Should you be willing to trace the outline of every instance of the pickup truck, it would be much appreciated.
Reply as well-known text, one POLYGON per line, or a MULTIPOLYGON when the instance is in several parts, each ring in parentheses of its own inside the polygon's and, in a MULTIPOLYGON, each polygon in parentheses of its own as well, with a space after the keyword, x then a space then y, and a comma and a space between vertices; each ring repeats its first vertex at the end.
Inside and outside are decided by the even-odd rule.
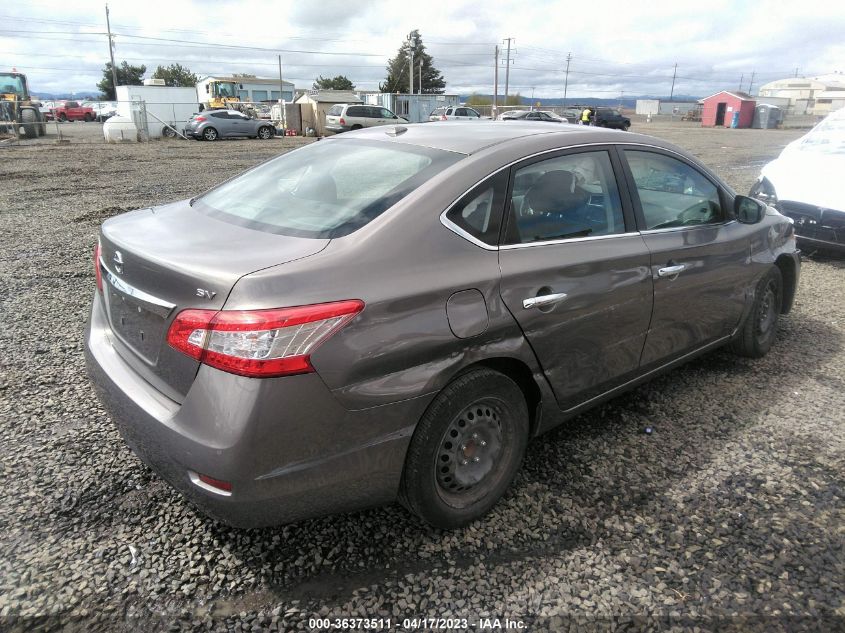
POLYGON ((97 115, 92 107, 82 106, 77 101, 58 101, 52 110, 53 118, 59 121, 74 121, 79 120, 86 121, 93 121, 97 115))

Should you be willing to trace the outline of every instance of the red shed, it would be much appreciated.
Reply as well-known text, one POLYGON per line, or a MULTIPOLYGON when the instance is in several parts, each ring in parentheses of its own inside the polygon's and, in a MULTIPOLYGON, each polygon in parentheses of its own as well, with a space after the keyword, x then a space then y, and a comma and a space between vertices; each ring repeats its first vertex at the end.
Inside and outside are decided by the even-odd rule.
POLYGON ((703 105, 701 123, 702 127, 709 127, 718 126, 731 127, 735 112, 739 112, 738 128, 747 128, 751 127, 756 103, 755 99, 747 93, 736 91, 722 91, 702 99, 703 105))

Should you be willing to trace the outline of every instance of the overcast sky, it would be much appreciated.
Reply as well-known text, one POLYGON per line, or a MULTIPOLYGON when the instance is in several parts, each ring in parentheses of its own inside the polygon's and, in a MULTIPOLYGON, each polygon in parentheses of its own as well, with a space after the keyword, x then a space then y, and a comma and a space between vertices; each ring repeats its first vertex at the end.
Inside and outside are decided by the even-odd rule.
MULTIPOLYGON (((725 88, 747 90, 754 72, 753 91, 767 81, 795 75, 808 76, 845 71, 845 2, 710 0, 704 3, 615 1, 591 2, 592 12, 576 1, 531 0, 482 2, 426 0, 418 3, 335 0, 252 2, 221 0, 149 2, 114 0, 110 4, 112 32, 116 34, 116 60, 146 65, 150 76, 158 64, 181 63, 198 75, 244 72, 266 77, 278 77, 277 54, 282 54, 284 78, 308 89, 317 76, 347 75, 359 89, 376 89, 385 76, 385 67, 411 29, 419 29, 425 45, 446 80, 448 93, 492 93, 495 45, 503 46, 499 93, 504 93, 504 38, 513 38, 509 90, 539 99, 563 97, 567 54, 571 52, 568 97, 614 97, 637 94, 668 95, 676 63, 675 94, 707 95, 725 88)), ((104 4, 89 2, 21 1, 0 7, 0 67, 14 67, 28 74, 32 93, 95 92, 108 56, 104 4)))

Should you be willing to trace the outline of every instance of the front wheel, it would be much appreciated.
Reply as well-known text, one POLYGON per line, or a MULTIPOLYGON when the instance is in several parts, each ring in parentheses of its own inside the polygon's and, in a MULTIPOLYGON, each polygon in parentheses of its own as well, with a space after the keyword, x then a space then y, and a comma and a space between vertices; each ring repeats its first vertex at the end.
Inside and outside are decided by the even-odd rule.
POLYGON ((273 136, 272 129, 266 126, 262 126, 258 131, 258 138, 264 140, 268 140, 273 136))
POLYGON ((767 354, 774 342, 778 325, 778 320, 782 305, 782 275, 778 266, 773 266, 759 281, 755 291, 755 299, 751 310, 741 328, 739 336, 732 344, 733 351, 739 355, 757 359, 767 354))
POLYGON ((624 131, 628 131, 630 127, 630 123, 624 123, 622 126, 622 130, 624 131))
POLYGON ((401 499, 411 511, 434 526, 447 529, 463 526, 485 515, 502 496, 512 481, 522 461, 528 438, 528 410, 522 391, 510 378, 489 369, 477 369, 457 377, 437 395, 417 426, 408 451, 401 486, 401 499))

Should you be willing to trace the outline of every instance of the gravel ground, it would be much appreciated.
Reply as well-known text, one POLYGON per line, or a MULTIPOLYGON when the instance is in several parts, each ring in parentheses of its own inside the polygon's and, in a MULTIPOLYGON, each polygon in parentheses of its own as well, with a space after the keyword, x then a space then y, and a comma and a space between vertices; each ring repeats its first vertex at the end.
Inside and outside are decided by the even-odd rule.
MULTIPOLYGON (((109 146, 97 142, 97 124, 66 125, 71 143, 58 145, 53 138, 0 150, 0 346, 0 483, 5 494, 0 513, 0 630, 329 630, 308 624, 313 616, 391 618, 394 630, 423 630, 402 618, 427 617, 457 618, 455 629, 481 630, 497 616, 533 630, 843 630, 845 626, 845 433, 842 414, 845 403, 845 262, 814 257, 805 261, 795 311, 783 320, 776 346, 765 359, 750 362, 719 351, 686 365, 533 442, 513 489, 486 519, 449 534, 422 525, 397 506, 262 530, 236 531, 199 515, 132 455, 97 402, 85 376, 81 335, 94 285, 91 256, 99 221, 127 209, 187 197, 241 169, 306 141, 302 139, 205 143, 168 141, 144 145, 109 146)), ((704 130, 692 124, 655 123, 637 127, 691 149, 743 193, 764 163, 800 131, 704 130)))

